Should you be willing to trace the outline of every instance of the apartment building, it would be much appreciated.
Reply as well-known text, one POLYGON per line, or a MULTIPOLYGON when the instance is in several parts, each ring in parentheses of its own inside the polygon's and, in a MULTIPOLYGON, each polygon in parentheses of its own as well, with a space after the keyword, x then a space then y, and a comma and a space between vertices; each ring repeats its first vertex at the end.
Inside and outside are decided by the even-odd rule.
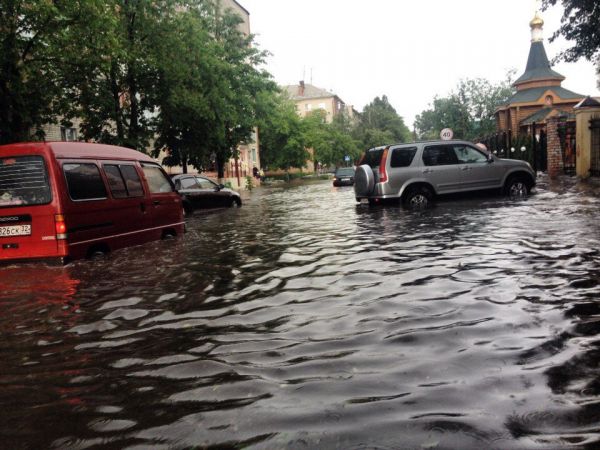
POLYGON ((336 115, 346 112, 350 118, 355 117, 355 111, 351 105, 348 105, 335 94, 326 90, 301 81, 296 85, 291 85, 283 86, 284 91, 288 93, 289 97, 295 102, 298 113, 302 118, 316 110, 321 110, 325 112, 327 123, 331 123, 336 115))

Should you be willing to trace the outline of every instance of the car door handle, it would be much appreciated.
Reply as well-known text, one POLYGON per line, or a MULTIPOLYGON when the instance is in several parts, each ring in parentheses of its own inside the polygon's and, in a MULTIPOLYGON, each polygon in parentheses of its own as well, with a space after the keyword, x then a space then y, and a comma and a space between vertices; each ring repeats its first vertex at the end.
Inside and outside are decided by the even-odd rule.
POLYGON ((161 202, 158 200, 154 200, 153 203, 153 205, 159 205, 161 202))
POLYGON ((462 169, 461 170, 463 171, 472 170, 472 168, 468 166, 464 166, 460 168, 462 169))
POLYGON ((426 169, 421 172, 424 173, 424 174, 433 172, 433 169, 426 169))

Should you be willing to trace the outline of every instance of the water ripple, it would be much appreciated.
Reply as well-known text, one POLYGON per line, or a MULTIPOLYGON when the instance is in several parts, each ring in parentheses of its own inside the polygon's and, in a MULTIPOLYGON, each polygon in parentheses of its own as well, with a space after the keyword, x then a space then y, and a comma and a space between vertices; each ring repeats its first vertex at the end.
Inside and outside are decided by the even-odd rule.
POLYGON ((542 178, 537 194, 518 203, 499 197, 447 200, 424 212, 408 212, 396 206, 371 208, 355 204, 352 189, 337 189, 324 182, 258 189, 247 195, 243 208, 211 211, 189 217, 186 238, 122 250, 103 261, 78 261, 65 268, 24 265, 7 266, 0 271, 0 357, 0 405, 4 413, 0 431, 5 448, 301 448, 594 448, 600 445, 600 302, 598 189, 570 181, 553 184, 542 178))

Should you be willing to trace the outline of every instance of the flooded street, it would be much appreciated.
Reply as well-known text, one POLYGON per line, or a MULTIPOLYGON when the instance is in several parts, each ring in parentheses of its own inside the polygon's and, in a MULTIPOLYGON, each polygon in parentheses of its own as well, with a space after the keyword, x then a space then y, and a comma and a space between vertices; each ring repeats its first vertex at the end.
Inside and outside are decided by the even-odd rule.
POLYGON ((244 197, 244 207, 200 213, 189 218, 186 237, 118 251, 105 260, 78 261, 65 267, 20 264, 0 269, 0 449, 171 448, 383 448, 446 449, 599 448, 600 439, 600 198, 575 183, 549 186, 543 179, 535 195, 521 202, 498 197, 445 200, 426 212, 408 212, 396 206, 371 208, 356 204, 352 188, 333 188, 329 182, 259 188, 244 197))

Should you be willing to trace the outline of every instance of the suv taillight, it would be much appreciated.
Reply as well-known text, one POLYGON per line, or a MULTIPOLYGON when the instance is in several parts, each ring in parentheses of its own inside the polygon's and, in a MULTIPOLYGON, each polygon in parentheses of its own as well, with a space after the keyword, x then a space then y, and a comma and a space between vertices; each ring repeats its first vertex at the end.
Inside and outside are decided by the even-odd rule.
POLYGON ((56 239, 58 240, 62 240, 67 239, 67 230, 65 220, 63 215, 61 214, 56 214, 55 217, 55 225, 56 239))
POLYGON ((388 147, 383 150, 379 167, 379 178, 378 182, 386 182, 388 178, 387 175, 386 166, 388 151, 388 147))

